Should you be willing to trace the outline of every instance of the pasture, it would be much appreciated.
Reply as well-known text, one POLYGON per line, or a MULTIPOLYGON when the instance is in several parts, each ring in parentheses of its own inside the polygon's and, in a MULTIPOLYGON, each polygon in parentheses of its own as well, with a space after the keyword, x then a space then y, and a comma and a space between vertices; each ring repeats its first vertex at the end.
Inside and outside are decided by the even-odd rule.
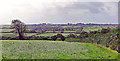
MULTIPOLYGON (((84 38, 82 39, 78 37, 80 34, 75 32, 79 30, 79 26, 73 26, 75 27, 70 26, 63 26, 62 25, 63 29, 68 28, 69 30, 64 30, 62 34, 60 30, 56 30, 55 33, 51 30, 48 30, 42 33, 39 32, 35 33, 37 32, 24 33, 24 36, 43 36, 47 37, 48 36, 50 37, 58 34, 59 33, 66 37, 65 41, 60 41, 58 37, 57 41, 53 41, 52 39, 48 40, 49 39, 43 40, 38 39, 34 40, 2 40, 0 43, 0 48, 3 50, 0 50, 1 53, 2 51, 2 54, 0 54, 0 58, 1 57, 4 59, 118 59, 118 52, 109 48, 105 47, 107 42, 109 41, 109 37, 113 36, 112 37, 111 40, 117 40, 114 35, 116 35, 116 32, 112 32, 104 34, 99 33, 91 36, 91 37, 84 38), (105 41, 100 44, 95 44, 87 43, 93 41, 97 41, 100 40, 105 41), (70 33, 75 34, 77 38, 71 38, 73 37, 67 38, 67 37, 70 33), (74 28, 73 30, 72 30, 69 29, 74 28), (72 27, 70 28, 68 27, 72 27)), ((1 26, 0 33, 1 31, 0 36, 4 36, 10 38, 8 37, 13 37, 13 38, 18 36, 18 34, 16 33, 9 32, 15 30, 13 29, 9 29, 9 25, 8 27, 7 25, 3 27, 5 29, 2 29, 2 27, 1 26)), ((99 26, 85 26, 83 29, 83 31, 90 33, 89 31, 97 31, 103 29, 99 26)), ((26 29, 29 30, 35 30, 34 28, 30 27, 32 28, 26 29)), ((39 30, 39 27, 35 29, 37 29, 39 30)), ((53 27, 57 27, 59 26, 55 26, 53 27)), ((112 46, 114 45, 109 45, 112 46)), ((112 26, 111 28, 113 28, 112 26)))
POLYGON ((83 43, 71 42, 59 41, 55 41, 39 40, 3 40, 2 43, 2 55, 3 59, 118 59, 118 54, 117 52, 101 46, 99 45, 87 43, 83 43))
POLYGON ((0 29, 0 32, 7 32, 14 31, 16 29, 0 29))
MULTIPOLYGON (((1 36, 10 37, 15 37, 19 35, 16 33, 0 33, 1 36)), ((36 35, 38 33, 25 33, 25 36, 29 36, 36 35)))
POLYGON ((87 27, 83 29, 83 30, 87 32, 92 31, 97 31, 103 29, 99 26, 93 26, 91 27, 87 27))
MULTIPOLYGON (((51 36, 49 37, 59 34, 57 33, 41 33, 43 34, 34 35, 37 36, 51 36)), ((64 36, 70 35, 69 34, 69 33, 60 33, 64 36)))
MULTIPOLYGON (((46 36, 44 37, 49 36, 51 36, 49 37, 59 34, 57 33, 41 33, 43 34, 37 33, 26 33, 23 35, 28 36, 46 36)), ((0 33, 0 36, 11 37, 15 37, 19 35, 16 33, 0 33)), ((68 33, 60 33, 64 36, 68 36, 70 34, 68 33)))

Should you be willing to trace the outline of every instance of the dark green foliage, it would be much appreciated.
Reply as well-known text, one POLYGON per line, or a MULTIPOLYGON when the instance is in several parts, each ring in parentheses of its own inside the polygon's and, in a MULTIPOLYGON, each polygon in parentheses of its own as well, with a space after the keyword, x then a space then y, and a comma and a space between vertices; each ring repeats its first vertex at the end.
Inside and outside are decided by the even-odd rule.
POLYGON ((66 37, 71 38, 76 38, 76 35, 72 34, 70 34, 66 37))
POLYGON ((109 32, 111 30, 107 29, 102 29, 101 32, 102 33, 104 34, 109 32))
POLYGON ((55 36, 50 37, 53 38, 51 39, 55 41, 57 38, 56 34, 55 36))
POLYGON ((94 34, 101 33, 98 31, 90 31, 88 35, 90 37, 94 35, 94 34))
POLYGON ((57 37, 60 38, 64 35, 61 34, 57 34, 57 37))
POLYGON ((19 34, 19 38, 20 40, 24 40, 24 34, 26 30, 26 25, 22 22, 20 20, 16 19, 17 20, 12 20, 11 27, 11 28, 15 29, 15 31, 19 34))
POLYGON ((83 31, 83 33, 82 31, 78 37, 80 38, 84 38, 88 37, 88 32, 83 31))
POLYGON ((120 53, 120 46, 117 47, 117 52, 120 53))
POLYGON ((62 34, 57 34, 57 38, 61 38, 62 42, 63 40, 64 42, 65 38, 62 34))
POLYGON ((78 38, 67 38, 66 41, 73 42, 78 42, 91 43, 99 44, 103 46, 105 46, 112 49, 112 50, 116 50, 116 51, 120 52, 120 41, 119 37, 120 39, 119 30, 117 29, 113 29, 109 30, 105 30, 104 32, 104 30, 100 31, 104 33, 100 33, 95 31, 95 34, 93 31, 91 35, 91 33, 83 32, 80 34, 78 38), (87 37, 86 38, 86 36, 87 36, 87 37))
POLYGON ((100 40, 99 41, 98 39, 97 44, 100 44, 100 40))
POLYGON ((94 34, 99 33, 99 31, 90 31, 90 34, 94 34))
POLYGON ((65 40, 65 38, 62 34, 58 34, 51 37, 51 39, 55 41, 58 37, 59 38, 63 41, 65 40))
POLYGON ((65 39, 65 37, 63 36, 61 36, 61 40, 64 41, 65 39))

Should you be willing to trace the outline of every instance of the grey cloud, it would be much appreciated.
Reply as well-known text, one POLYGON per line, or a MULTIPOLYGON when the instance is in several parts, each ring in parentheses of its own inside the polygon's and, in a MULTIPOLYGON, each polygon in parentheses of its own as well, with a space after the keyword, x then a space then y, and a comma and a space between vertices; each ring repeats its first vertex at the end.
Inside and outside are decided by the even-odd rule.
POLYGON ((73 5, 66 7, 63 8, 72 9, 77 9, 79 10, 84 9, 88 9, 91 13, 95 14, 93 13, 98 13, 102 12, 98 9, 101 8, 105 5, 101 2, 91 2, 87 4, 82 3, 82 4, 79 2, 75 2, 73 5))
POLYGON ((36 20, 33 22, 37 21, 35 22, 44 22, 59 23, 64 23, 73 22, 71 23, 80 22, 93 22, 91 21, 101 23, 108 22, 108 21, 112 23, 112 20, 116 20, 117 23, 117 19, 110 16, 106 13, 101 12, 104 11, 104 8, 101 8, 105 6, 104 5, 102 2, 96 2, 90 3, 92 2, 85 4, 87 3, 74 2, 76 3, 63 7, 59 5, 55 5, 57 6, 54 8, 50 7, 52 8, 48 8, 42 12, 35 12, 34 15, 33 13, 31 17, 34 17, 30 19, 32 20, 36 20), (80 14, 85 10, 87 10, 90 12, 85 11, 84 14, 80 14), (101 9, 103 10, 98 10, 101 9))

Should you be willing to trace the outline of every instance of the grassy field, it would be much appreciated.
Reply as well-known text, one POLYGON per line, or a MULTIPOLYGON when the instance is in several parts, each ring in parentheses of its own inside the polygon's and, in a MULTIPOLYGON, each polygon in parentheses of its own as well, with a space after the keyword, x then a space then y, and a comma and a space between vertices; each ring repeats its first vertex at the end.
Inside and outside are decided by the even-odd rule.
POLYGON ((37 34, 39 33, 25 33, 25 36, 32 36, 37 34))
MULTIPOLYGON (((44 34, 35 35, 38 36, 51 36, 49 37, 59 34, 57 33, 42 33, 44 34)), ((60 33, 64 36, 65 36, 69 35, 69 33, 60 33)))
POLYGON ((9 32, 14 30, 16 29, 0 29, 0 32, 9 32))
MULTIPOLYGON (((19 35, 16 33, 0 33, 0 36, 11 37, 15 37, 19 35)), ((25 36, 29 36, 36 35, 38 33, 25 33, 25 36)))
POLYGON ((97 31, 103 29, 99 26, 92 26, 94 27, 89 27, 82 29, 87 32, 92 31, 97 31))
POLYGON ((2 43, 2 49, 3 47, 2 53, 2 57, 5 59, 118 59, 118 53, 115 51, 102 47, 99 45, 87 43, 70 42, 59 41, 55 41, 39 40, 3 40, 2 43))
MULTIPOLYGON (((62 31, 65 32, 77 32, 75 31, 62 31)), ((48 32, 54 32, 52 31, 45 31, 48 32)), ((57 32, 61 32, 59 31, 54 31, 57 32)))
POLYGON ((64 28, 70 27, 72 26, 61 26, 64 28))
POLYGON ((7 37, 14 37, 18 36, 18 34, 12 33, 0 33, 0 35, 7 37))

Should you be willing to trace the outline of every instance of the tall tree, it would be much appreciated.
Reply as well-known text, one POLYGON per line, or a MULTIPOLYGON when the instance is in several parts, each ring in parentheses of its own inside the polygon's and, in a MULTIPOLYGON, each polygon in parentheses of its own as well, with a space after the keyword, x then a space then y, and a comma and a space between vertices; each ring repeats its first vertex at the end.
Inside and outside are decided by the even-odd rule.
POLYGON ((24 39, 24 33, 26 30, 26 25, 22 22, 20 20, 16 19, 17 20, 12 20, 12 24, 11 22, 12 28, 16 29, 15 30, 19 35, 19 39, 22 40, 24 39))

